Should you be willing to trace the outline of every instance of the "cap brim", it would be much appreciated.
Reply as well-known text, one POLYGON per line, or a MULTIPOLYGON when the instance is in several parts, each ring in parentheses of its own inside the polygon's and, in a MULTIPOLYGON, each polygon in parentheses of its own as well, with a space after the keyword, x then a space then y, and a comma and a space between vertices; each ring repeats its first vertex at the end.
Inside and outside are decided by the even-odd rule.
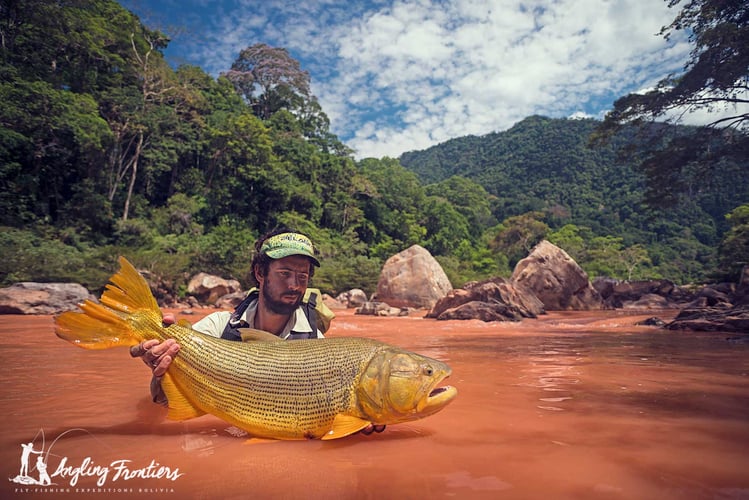
POLYGON ((274 259, 279 259, 290 256, 295 255, 299 255, 304 256, 309 258, 316 267, 320 267, 320 263, 314 256, 302 251, 296 249, 282 248, 271 250, 265 252, 268 256, 274 259))

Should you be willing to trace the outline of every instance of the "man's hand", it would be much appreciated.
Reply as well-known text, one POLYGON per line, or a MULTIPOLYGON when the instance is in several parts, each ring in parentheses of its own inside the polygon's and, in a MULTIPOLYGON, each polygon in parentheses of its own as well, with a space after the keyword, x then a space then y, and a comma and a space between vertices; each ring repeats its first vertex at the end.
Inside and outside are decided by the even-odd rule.
POLYGON ((150 339, 130 348, 130 353, 132 357, 140 357, 147 366, 152 370, 154 377, 162 377, 178 352, 180 347, 174 339, 169 339, 161 343, 156 339, 150 339))

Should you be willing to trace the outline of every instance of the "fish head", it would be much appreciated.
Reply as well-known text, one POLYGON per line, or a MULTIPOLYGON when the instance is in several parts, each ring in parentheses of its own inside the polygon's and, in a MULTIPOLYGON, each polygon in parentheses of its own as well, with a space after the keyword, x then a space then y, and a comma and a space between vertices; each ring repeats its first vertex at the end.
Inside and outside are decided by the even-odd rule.
POLYGON ((440 386, 441 382, 451 374, 451 368, 444 362, 394 347, 388 346, 371 358, 360 378, 357 393, 360 407, 366 415, 367 419, 376 424, 391 424, 419 419, 433 414, 444 408, 457 394, 457 390, 451 386, 440 386))

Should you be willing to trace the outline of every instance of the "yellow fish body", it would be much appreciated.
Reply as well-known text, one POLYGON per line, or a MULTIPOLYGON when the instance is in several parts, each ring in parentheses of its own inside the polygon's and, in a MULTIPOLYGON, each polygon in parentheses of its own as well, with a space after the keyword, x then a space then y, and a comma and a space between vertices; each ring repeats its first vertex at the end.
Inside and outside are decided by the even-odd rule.
POLYGON ((254 331, 244 333, 247 342, 228 341, 199 333, 184 323, 163 327, 161 312, 145 280, 126 259, 120 257, 121 270, 110 279, 99 305, 88 300, 80 306, 84 314, 69 311, 55 318, 57 336, 83 348, 98 349, 134 345, 146 339, 174 339, 182 346, 161 382, 169 402, 168 418, 182 420, 212 414, 245 430, 254 436, 277 439, 335 439, 354 433, 370 424, 387 425, 419 419, 441 410, 456 396, 457 390, 452 386, 437 387, 452 371, 445 363, 374 340, 362 338, 336 338, 282 341, 273 336, 254 331))

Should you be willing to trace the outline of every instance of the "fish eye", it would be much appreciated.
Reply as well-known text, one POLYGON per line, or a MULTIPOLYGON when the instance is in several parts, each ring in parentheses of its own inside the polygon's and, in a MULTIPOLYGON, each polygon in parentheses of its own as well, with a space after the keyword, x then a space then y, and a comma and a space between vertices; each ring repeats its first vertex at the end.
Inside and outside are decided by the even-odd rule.
POLYGON ((422 367, 422 369, 423 373, 427 376, 432 376, 434 372, 433 368, 431 366, 427 365, 426 365, 422 367))

